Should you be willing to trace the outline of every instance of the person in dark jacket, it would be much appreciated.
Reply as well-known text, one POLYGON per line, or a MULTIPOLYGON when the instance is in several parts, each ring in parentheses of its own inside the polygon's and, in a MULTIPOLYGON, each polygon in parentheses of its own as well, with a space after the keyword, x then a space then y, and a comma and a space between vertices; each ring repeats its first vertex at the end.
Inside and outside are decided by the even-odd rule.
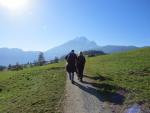
POLYGON ((86 61, 86 60, 82 52, 80 52, 78 57, 77 58, 77 68, 78 78, 82 83, 83 75, 84 68, 86 61))
POLYGON ((72 50, 65 58, 67 62, 66 69, 69 75, 69 79, 73 82, 71 83, 74 83, 74 72, 76 72, 76 64, 77 56, 74 52, 74 50, 72 50))

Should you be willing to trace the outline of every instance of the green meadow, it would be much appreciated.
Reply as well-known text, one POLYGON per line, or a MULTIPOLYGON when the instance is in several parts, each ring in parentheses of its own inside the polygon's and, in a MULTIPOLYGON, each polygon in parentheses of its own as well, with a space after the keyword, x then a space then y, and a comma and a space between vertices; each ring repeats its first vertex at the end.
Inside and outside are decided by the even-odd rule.
POLYGON ((120 90, 125 90, 125 95, 124 93, 125 98, 124 103, 128 104, 137 102, 138 103, 143 103, 150 107, 150 59, 150 48, 144 48, 140 49, 123 53, 118 53, 109 55, 105 55, 94 57, 88 58, 86 66, 86 74, 91 78, 96 80, 94 85, 98 87, 99 88, 99 92, 104 94, 105 96, 109 96, 106 94, 112 94, 120 90))
MULTIPOLYGON (((63 62, 48 65, 44 66, 40 66, 29 68, 19 71, 6 71, 0 72, 0 113, 59 113, 61 109, 61 99, 63 98, 64 94, 66 79, 66 74, 64 66, 65 63, 63 62)), ((126 92, 122 95, 125 97, 123 103, 127 104, 138 103, 144 103, 145 106, 149 107, 150 105, 149 100, 150 102, 150 48, 145 48, 136 50, 122 53, 118 53, 109 55, 103 55, 92 57, 87 58, 87 61, 85 71, 87 76, 95 81, 90 83, 97 87, 100 94, 104 94, 104 98, 109 101, 109 97, 115 93, 122 90, 126 92)))
POLYGON ((36 67, 26 69, 19 71, 12 71, 0 72, 0 113, 55 113, 59 112, 60 108, 60 103, 62 96, 63 98, 64 92, 66 79, 64 67, 64 63, 59 63, 57 64, 50 64, 46 66, 36 67))

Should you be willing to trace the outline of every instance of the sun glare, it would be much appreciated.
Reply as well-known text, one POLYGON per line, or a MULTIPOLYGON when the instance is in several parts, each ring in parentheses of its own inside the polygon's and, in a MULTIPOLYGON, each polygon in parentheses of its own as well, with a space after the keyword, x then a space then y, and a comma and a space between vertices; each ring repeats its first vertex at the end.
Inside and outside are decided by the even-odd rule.
POLYGON ((4 7, 9 9, 10 10, 19 10, 27 5, 28 0, 0 0, 0 4, 4 7))

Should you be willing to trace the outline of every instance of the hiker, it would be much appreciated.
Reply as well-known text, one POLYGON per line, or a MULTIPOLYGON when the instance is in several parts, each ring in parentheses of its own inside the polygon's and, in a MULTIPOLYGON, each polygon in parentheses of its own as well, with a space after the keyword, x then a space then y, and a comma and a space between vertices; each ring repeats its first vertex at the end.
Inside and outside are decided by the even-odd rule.
POLYGON ((77 66, 78 80, 80 80, 82 82, 83 77, 83 73, 86 60, 82 52, 80 52, 78 57, 77 58, 77 66))
POLYGON ((72 50, 65 58, 67 62, 66 69, 69 75, 69 79, 73 82, 71 83, 74 83, 74 72, 76 72, 76 64, 77 56, 74 52, 74 50, 72 50))

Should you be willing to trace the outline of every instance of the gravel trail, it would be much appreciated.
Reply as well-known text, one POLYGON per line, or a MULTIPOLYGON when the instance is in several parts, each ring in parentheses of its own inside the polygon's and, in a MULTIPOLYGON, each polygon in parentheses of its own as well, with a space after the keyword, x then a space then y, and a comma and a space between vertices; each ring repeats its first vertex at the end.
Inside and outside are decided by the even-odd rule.
MULTIPOLYGON (((113 113, 109 105, 105 101, 104 103, 102 98, 97 91, 96 88, 89 84, 82 83, 78 81, 76 75, 75 77, 75 84, 72 84, 68 78, 67 80, 66 87, 66 91, 64 107, 64 113, 113 113)), ((85 81, 87 80, 85 79, 84 79, 85 81)))

